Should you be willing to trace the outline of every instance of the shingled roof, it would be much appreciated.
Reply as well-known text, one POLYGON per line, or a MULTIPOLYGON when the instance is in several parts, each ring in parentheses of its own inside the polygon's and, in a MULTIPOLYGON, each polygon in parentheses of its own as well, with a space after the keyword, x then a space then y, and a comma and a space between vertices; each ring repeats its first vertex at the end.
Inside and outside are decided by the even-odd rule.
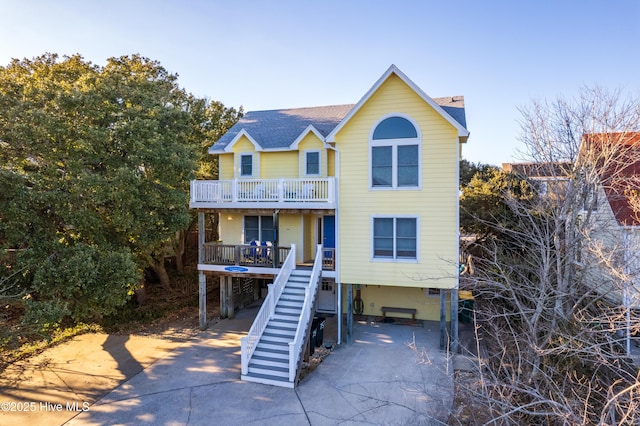
MULTIPOLYGON (((356 104, 327 106, 247 112, 242 118, 210 148, 209 152, 213 154, 223 152, 242 133, 248 134, 261 150, 280 150, 287 149, 312 125, 324 139, 347 115, 356 104)), ((464 99, 461 95, 452 97, 438 98, 432 98, 442 109, 465 128, 466 122, 464 107, 464 99)))
POLYGON ((584 136, 583 141, 596 151, 606 152, 607 159, 606 164, 599 164, 599 170, 600 180, 610 206, 618 224, 622 226, 640 226, 640 212, 638 208, 640 204, 640 132, 629 132, 625 133, 611 133, 589 134, 584 136))

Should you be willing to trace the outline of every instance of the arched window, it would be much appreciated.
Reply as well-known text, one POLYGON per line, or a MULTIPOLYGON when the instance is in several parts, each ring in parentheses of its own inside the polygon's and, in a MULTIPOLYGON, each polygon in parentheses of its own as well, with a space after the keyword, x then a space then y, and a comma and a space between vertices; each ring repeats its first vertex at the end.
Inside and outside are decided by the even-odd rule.
POLYGON ((410 121, 402 117, 392 116, 381 121, 375 128, 372 139, 374 140, 389 139, 414 138, 418 137, 416 129, 410 121))
POLYGON ((370 184, 372 188, 419 188, 421 180, 421 139, 417 127, 407 118, 395 114, 379 121, 371 133, 370 148, 370 163, 371 169, 370 184))

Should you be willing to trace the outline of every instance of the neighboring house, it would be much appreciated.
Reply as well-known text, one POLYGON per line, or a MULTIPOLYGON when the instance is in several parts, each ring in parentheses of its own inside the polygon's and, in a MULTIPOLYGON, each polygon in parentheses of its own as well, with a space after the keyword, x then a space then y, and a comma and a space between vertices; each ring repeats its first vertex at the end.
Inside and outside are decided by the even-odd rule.
POLYGON ((570 162, 543 163, 535 162, 525 162, 521 163, 503 163, 502 168, 504 171, 525 177, 531 182, 540 195, 552 197, 562 196, 566 193, 572 166, 570 162))
MULTIPOLYGON (((304 347, 311 319, 316 311, 347 316, 347 332, 349 336, 353 314, 404 317, 445 322, 446 300, 450 293, 453 310, 457 310, 458 266, 459 252, 458 183, 461 148, 469 136, 465 120, 463 97, 430 98, 396 67, 392 65, 356 104, 249 112, 211 147, 209 152, 219 156, 219 181, 194 181, 191 185, 191 207, 199 210, 201 325, 205 320, 203 295, 206 290, 206 274, 220 280, 222 316, 232 316, 246 292, 250 300, 266 282, 273 282, 258 318, 243 345, 243 379, 281 384, 292 386, 296 383, 299 346, 304 347), (219 215, 219 242, 204 242, 205 214, 219 215), (269 351, 290 352, 286 367, 269 351)), ((452 315, 452 339, 457 342, 457 315, 452 315)))
MULTIPOLYGON (((636 278, 640 273, 640 132, 585 134, 582 139, 580 161, 591 165, 589 169, 594 171, 592 180, 597 183, 592 185, 584 203, 580 207, 584 214, 590 214, 591 227, 588 237, 591 241, 588 247, 599 250, 600 256, 583 249, 578 264, 582 265, 587 284, 612 306, 626 306, 632 309, 640 309, 640 282, 636 278)), ((553 197, 565 195, 570 181, 571 163, 529 163, 503 163, 503 170, 523 176, 530 180, 542 195, 553 197)))
POLYGON ((607 256, 605 263, 602 259, 587 258, 584 263, 589 266, 590 285, 602 294, 604 298, 614 305, 621 305, 640 310, 640 282, 637 278, 640 271, 640 132, 628 132, 626 133, 605 133, 584 135, 582 143, 594 160, 598 181, 593 194, 593 205, 591 213, 597 226, 590 237, 601 244, 605 253, 615 253, 615 256, 607 256), (611 273, 611 266, 624 274, 611 273), (609 264, 603 268, 598 265, 604 263, 609 264))

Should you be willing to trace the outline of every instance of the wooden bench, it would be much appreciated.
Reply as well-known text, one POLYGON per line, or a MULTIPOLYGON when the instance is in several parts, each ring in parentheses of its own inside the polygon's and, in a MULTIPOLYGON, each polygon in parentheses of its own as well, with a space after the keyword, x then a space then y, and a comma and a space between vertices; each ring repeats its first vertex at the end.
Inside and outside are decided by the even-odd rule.
POLYGON ((411 314, 413 319, 415 320, 415 317, 417 310, 413 308, 409 308, 389 307, 383 307, 385 306, 381 307, 381 311, 383 312, 383 315, 386 319, 386 314, 389 312, 411 314))

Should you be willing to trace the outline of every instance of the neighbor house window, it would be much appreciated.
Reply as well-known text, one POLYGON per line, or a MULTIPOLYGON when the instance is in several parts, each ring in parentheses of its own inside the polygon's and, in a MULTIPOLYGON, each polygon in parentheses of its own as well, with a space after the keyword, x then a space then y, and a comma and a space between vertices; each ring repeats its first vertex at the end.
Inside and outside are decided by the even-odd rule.
POLYGON ((248 244, 254 241, 274 241, 274 235, 273 216, 244 216, 244 242, 248 244))
POLYGON ((320 176, 320 151, 305 151, 305 176, 320 176))
POLYGON ((253 177, 253 154, 240 154, 240 166, 239 164, 240 171, 240 177, 253 177))
POLYGON ((420 187, 421 159, 421 141, 416 127, 406 118, 398 116, 391 116, 380 121, 373 131, 370 142, 371 188, 415 188, 420 187))
POLYGON ((418 235, 418 221, 416 217, 372 217, 372 226, 373 230, 372 234, 373 258, 380 259, 417 259, 418 235))

